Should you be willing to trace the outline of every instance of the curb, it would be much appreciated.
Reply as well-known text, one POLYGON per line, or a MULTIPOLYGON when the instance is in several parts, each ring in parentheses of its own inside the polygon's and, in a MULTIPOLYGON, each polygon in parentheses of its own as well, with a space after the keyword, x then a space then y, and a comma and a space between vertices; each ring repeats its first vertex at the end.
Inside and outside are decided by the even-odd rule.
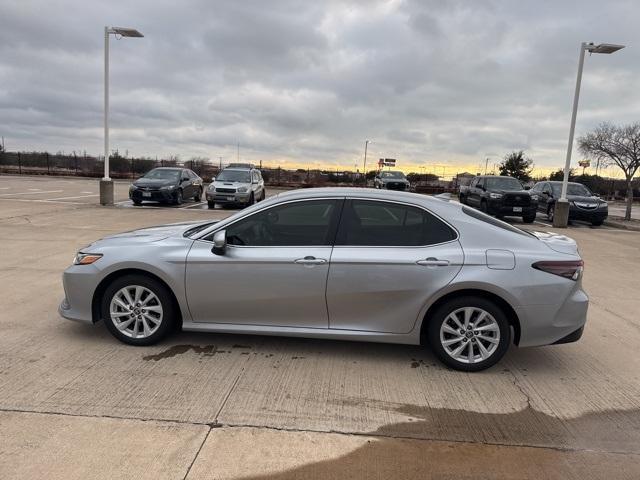
POLYGON ((627 221, 615 219, 607 219, 604 223, 605 226, 632 231, 640 231, 640 222, 634 221, 627 221))

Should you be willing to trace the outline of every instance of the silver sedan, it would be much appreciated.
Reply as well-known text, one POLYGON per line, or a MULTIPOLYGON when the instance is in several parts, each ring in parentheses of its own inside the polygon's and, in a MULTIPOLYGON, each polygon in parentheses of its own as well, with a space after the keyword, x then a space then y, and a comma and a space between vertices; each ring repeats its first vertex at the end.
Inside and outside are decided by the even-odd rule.
POLYGON ((319 188, 283 193, 217 222, 153 227, 106 237, 82 249, 62 277, 66 296, 59 308, 62 317, 94 324, 102 319, 115 338, 132 345, 152 345, 177 328, 190 331, 262 334, 410 344, 428 344, 441 361, 452 368, 468 371, 482 370, 496 363, 513 343, 521 347, 565 343, 580 339, 586 319, 588 298, 581 286, 583 263, 574 240, 553 233, 529 233, 467 207, 432 197, 371 189, 319 188))

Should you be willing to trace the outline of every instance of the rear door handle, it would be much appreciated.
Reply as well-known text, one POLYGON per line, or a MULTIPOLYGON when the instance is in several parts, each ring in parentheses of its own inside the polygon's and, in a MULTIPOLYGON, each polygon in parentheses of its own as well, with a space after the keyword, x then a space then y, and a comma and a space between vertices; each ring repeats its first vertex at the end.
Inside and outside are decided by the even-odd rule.
POLYGON ((297 259, 293 262, 297 264, 310 265, 315 265, 324 264, 328 261, 326 259, 318 258, 317 258, 313 256, 305 256, 307 257, 297 259))
POLYGON ((418 265, 425 266, 447 266, 451 263, 447 260, 440 260, 436 258, 432 257, 423 260, 419 260, 416 262, 418 265))

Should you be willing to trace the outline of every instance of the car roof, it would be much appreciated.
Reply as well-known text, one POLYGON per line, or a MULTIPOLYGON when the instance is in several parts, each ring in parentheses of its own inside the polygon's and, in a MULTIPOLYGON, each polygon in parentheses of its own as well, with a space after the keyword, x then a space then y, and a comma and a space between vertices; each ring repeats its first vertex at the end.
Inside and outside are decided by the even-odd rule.
POLYGON ((374 188, 342 187, 321 187, 317 188, 309 188, 292 190, 283 192, 277 195, 278 198, 295 199, 300 199, 322 197, 330 196, 335 197, 360 198, 364 197, 379 200, 399 201, 401 202, 416 203, 433 202, 436 204, 443 204, 448 202, 430 196, 409 192, 373 189, 374 188))
POLYGON ((229 170, 234 171, 248 171, 255 170, 255 168, 251 167, 227 167, 222 170, 223 171, 229 170))
POLYGON ((183 170, 186 168, 182 167, 156 167, 151 170, 183 170))

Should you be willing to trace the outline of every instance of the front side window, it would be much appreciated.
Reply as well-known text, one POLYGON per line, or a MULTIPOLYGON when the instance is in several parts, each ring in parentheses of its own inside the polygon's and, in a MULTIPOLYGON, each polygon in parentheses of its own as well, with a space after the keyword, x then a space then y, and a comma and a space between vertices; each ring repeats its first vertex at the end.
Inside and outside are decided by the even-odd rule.
POLYGON ((334 237, 338 211, 343 200, 316 200, 310 201, 298 202, 277 206, 258 212, 231 225, 227 229, 227 243, 231 245, 244 246, 318 246, 331 245, 334 237))
POLYGON ((355 246, 418 246, 431 245, 450 241, 456 238, 455 231, 432 214, 420 208, 406 205, 368 200, 353 200, 345 204, 338 232, 336 244, 355 246))

